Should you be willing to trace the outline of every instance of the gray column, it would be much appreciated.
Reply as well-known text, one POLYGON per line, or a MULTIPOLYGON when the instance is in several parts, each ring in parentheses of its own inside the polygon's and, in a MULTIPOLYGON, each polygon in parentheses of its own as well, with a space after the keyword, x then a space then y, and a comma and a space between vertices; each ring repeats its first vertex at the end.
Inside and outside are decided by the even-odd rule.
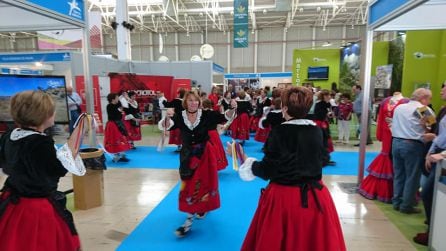
POLYGON ((286 46, 287 34, 287 30, 286 26, 283 30, 283 34, 282 49, 282 72, 285 72, 286 62, 286 46))
POLYGON ((123 21, 128 22, 128 11, 127 0, 116 0, 116 21, 118 24, 116 31, 117 41, 117 45, 118 59, 125 61, 131 61, 131 48, 130 35, 130 31, 122 25, 123 21))
POLYGON ((258 30, 255 30, 254 35, 254 73, 257 73, 258 67, 258 30))
POLYGON ((231 71, 231 32, 229 31, 227 31, 227 73, 230 73, 231 71))

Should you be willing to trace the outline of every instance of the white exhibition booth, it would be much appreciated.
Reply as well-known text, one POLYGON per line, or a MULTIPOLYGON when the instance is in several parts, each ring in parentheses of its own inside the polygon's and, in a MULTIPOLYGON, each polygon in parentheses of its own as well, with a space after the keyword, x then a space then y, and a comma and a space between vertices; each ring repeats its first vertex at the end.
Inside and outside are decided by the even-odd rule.
MULTIPOLYGON (((364 45, 366 49, 365 56, 365 65, 363 73, 362 71, 364 82, 364 97, 362 111, 362 121, 367 121, 368 115, 368 107, 370 96, 370 82, 371 76, 373 35, 375 31, 395 31, 418 30, 423 30, 446 29, 446 0, 375 0, 370 3, 368 8, 369 16, 366 38, 364 45)), ((430 250, 446 250, 446 240, 444 237, 444 233, 446 226, 446 190, 444 182, 440 182, 440 167, 437 171, 432 215, 431 219, 429 245, 430 250)), ((365 150, 367 135, 367 123, 363 123, 361 128, 360 153, 358 179, 358 184, 362 181, 364 173, 364 164, 365 150)), ((442 161, 442 167, 446 166, 445 161, 442 161)))

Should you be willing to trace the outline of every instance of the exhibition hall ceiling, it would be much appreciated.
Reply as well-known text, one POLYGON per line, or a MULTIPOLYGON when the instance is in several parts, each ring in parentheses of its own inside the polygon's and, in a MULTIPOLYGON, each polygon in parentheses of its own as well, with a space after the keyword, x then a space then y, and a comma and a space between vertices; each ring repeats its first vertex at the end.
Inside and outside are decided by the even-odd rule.
MULTIPOLYGON (((127 0, 129 14, 128 23, 132 25, 133 32, 152 32, 159 33, 180 32, 189 33, 211 31, 229 32, 233 30, 234 0, 127 0)), ((357 25, 366 25, 369 0, 248 0, 249 29, 252 33, 256 30, 273 27, 282 27, 286 30, 291 27, 314 27, 323 30, 330 26, 346 26, 353 29, 357 25)), ((101 13, 102 19, 102 33, 107 34, 114 33, 113 25, 116 20, 116 2, 121 0, 87 0, 89 11, 96 11, 101 13)), ((18 32, 12 33, 0 33, 0 37, 9 37, 12 41, 17 37, 25 37, 36 36, 35 32, 18 32)))
MULTIPOLYGON (((233 30, 234 0, 127 0, 129 8, 129 18, 136 30, 145 30, 159 33, 164 32, 186 32, 217 31, 225 32, 233 30)), ((319 27, 323 29, 328 26, 339 25, 345 25, 352 26, 365 24, 367 19, 367 10, 368 0, 247 0, 249 4, 248 10, 250 30, 258 30, 269 27, 280 27, 289 28, 293 26, 319 27)), ((115 20, 115 0, 89 0, 90 10, 102 12, 104 32, 112 32, 112 24, 115 20)))

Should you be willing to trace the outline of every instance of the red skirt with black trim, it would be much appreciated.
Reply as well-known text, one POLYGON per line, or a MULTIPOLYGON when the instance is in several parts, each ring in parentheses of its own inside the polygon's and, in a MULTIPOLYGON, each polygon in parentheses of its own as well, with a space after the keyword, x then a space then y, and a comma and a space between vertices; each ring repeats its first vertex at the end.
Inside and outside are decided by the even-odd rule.
POLYGON ((324 131, 323 133, 328 136, 323 136, 326 137, 327 137, 327 149, 329 153, 330 153, 334 151, 334 147, 330 134, 329 129, 329 125, 328 121, 318 120, 313 120, 316 124, 319 127, 324 131))
POLYGON ((271 128, 269 125, 268 127, 263 129, 259 127, 256 132, 254 139, 259 142, 265 143, 271 130, 271 128))
POLYGON ((138 141, 142 139, 141 132, 141 126, 135 126, 130 123, 130 120, 124 120, 124 124, 127 130, 128 134, 128 138, 133 141, 138 141))
POLYGON ((250 119, 250 131, 255 132, 259 129, 258 124, 258 123, 260 119, 260 117, 251 116, 250 119))
POLYGON ((195 167, 195 171, 192 177, 186 180, 182 180, 181 183, 179 198, 179 210, 183 212, 192 213, 202 213, 217 209, 220 207, 220 197, 218 189, 218 175, 217 171, 216 148, 209 142, 207 142, 201 158, 193 157, 190 159, 189 166, 195 167))
POLYGON ((104 135, 104 147, 107 152, 112 153, 117 153, 126 151, 132 148, 128 141, 127 137, 122 134, 115 122, 109 120, 106 124, 104 135))
POLYGON ((301 202, 301 188, 270 183, 260 197, 259 204, 244 241, 241 250, 244 251, 289 251, 305 250, 320 251, 344 251, 346 248, 341 227, 336 209, 328 189, 320 182, 323 187, 321 190, 313 189, 321 207, 321 211, 318 207, 316 201, 311 191, 308 191, 308 208, 303 208, 301 202))
POLYGON ((248 114, 244 113, 238 115, 237 116, 233 121, 230 126, 231 133, 231 137, 234 139, 245 140, 249 140, 250 134, 249 136, 250 124, 250 120, 248 114))
POLYGON ((367 177, 362 181, 360 186, 358 192, 366 198, 371 199, 376 199, 383 202, 387 203, 391 203, 393 195, 393 165, 391 160, 389 154, 385 152, 381 152, 372 162, 367 169, 369 173, 367 177))
MULTIPOLYGON (((18 204, 9 203, 6 207, 5 211, 0 218, 0 250, 5 251, 30 250, 61 251, 73 251, 80 250, 80 241, 78 235, 73 235, 70 230, 67 224, 58 213, 48 198, 28 198, 20 197, 18 204)), ((6 199, 7 195, 3 194, 2 198, 6 199)))
POLYGON ((168 144, 182 145, 181 132, 179 128, 169 131, 169 140, 168 144))
POLYGON ((222 142, 218 133, 217 130, 209 130, 208 133, 210 138, 209 140, 211 144, 215 147, 216 152, 215 152, 217 163, 217 170, 221 170, 225 169, 228 164, 228 163, 225 151, 222 142))

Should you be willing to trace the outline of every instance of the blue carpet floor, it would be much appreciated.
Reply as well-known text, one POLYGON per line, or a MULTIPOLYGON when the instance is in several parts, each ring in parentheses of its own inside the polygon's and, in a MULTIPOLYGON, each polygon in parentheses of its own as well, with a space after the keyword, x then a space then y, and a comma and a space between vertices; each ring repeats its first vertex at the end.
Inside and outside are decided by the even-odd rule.
MULTIPOLYGON (((268 183, 258 178, 251 182, 243 182, 232 168, 231 162, 227 168, 219 173, 221 201, 221 208, 208 214, 204 220, 195 220, 190 234, 184 238, 177 238, 173 231, 185 221, 185 214, 178 211, 178 198, 179 184, 175 187, 157 207, 150 213, 120 245, 117 250, 122 251, 145 250, 159 250, 206 251, 211 250, 215 251, 240 250, 245 235, 257 206, 261 188, 268 183)), ((128 152, 128 156, 132 159, 130 163, 116 163, 108 162, 110 167, 125 167, 129 166, 143 168, 168 168, 176 169, 178 165, 178 153, 174 153, 175 147, 166 148, 162 153, 157 153, 155 147, 138 147, 138 149, 128 152)), ((324 175, 357 175, 358 158, 359 154, 355 152, 335 152, 331 155, 333 160, 337 162, 336 166, 325 167, 323 171, 324 175)), ((260 159, 264 156, 261 150, 262 144, 252 140, 246 142, 244 148, 248 155, 260 159)), ((366 167, 376 157, 377 153, 366 153, 366 167)), ((228 137, 222 136, 223 143, 231 141, 228 137)))
POLYGON ((175 250, 188 251, 220 251, 239 250, 256 208, 261 188, 265 186, 266 182, 259 179, 249 182, 243 182, 233 170, 227 169, 219 173, 221 201, 221 208, 210 213, 202 220, 195 220, 190 234, 184 238, 177 238, 174 234, 174 230, 184 222, 185 218, 185 214, 178 211, 178 184, 168 195, 136 228, 121 244, 117 250, 122 251, 145 250, 155 251, 160 250, 171 251, 175 250))
MULTIPOLYGON (((128 151, 126 153, 127 157, 132 160, 126 163, 120 162, 115 163, 111 161, 112 159, 112 155, 106 153, 107 163, 106 161, 107 167, 114 168, 143 168, 166 169, 177 169, 179 165, 179 154, 175 152, 176 147, 167 147, 161 152, 156 151, 156 147, 138 146, 137 149, 128 151)), ((358 171, 357 169, 359 156, 359 152, 333 152, 331 155, 332 160, 336 162, 336 166, 328 166, 323 169, 323 175, 357 175, 358 171)), ((263 156, 263 152, 261 150, 263 144, 255 141, 252 139, 246 142, 244 148, 249 157, 254 157, 260 160, 263 156)), ((379 153, 373 152, 366 152, 365 164, 366 168, 376 156, 379 153)), ((221 136, 223 144, 225 144, 232 141, 231 137, 221 136)), ((230 160, 229 163, 228 169, 232 169, 232 164, 230 160)))

